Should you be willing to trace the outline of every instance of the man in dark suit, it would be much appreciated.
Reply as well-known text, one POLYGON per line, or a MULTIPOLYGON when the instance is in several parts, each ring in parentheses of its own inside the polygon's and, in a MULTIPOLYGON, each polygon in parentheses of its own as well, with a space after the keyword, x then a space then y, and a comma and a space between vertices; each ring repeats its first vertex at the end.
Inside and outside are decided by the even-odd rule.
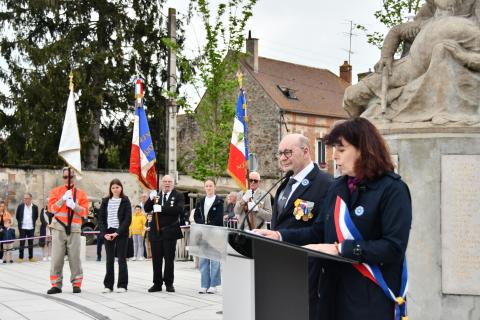
MULTIPOLYGON (((322 201, 325 196, 328 189, 332 183, 332 178, 327 174, 320 171, 317 165, 312 162, 309 143, 307 138, 300 134, 290 134, 285 136, 279 144, 278 155, 279 164, 283 172, 293 171, 292 177, 282 183, 276 192, 271 225, 272 230, 301 228, 312 225, 319 213, 322 201), (307 207, 307 213, 300 209, 300 204, 307 207)), ((309 259, 309 265, 310 319, 317 319, 317 313, 316 309, 319 304, 317 295, 319 274, 321 267, 318 259, 309 259)))
POLYGON ((174 264, 176 244, 177 240, 183 237, 180 227, 184 222, 184 198, 183 194, 174 189, 174 181, 171 176, 165 175, 161 181, 161 192, 152 191, 150 197, 144 205, 144 210, 148 213, 149 239, 151 244, 153 271, 153 286, 147 290, 153 292, 162 291, 162 285, 165 284, 167 292, 176 292, 173 285, 174 277, 174 264), (165 267, 162 274, 163 259, 165 262, 165 267))
MULTIPOLYGON (((29 238, 34 237, 35 228, 36 222, 38 218, 38 207, 32 203, 32 193, 25 193, 23 198, 23 202, 17 207, 16 214, 16 218, 18 223, 19 235, 20 238, 29 238)), ((18 262, 22 262, 24 258, 24 254, 25 240, 20 240, 19 258, 18 262)), ((33 254, 33 239, 28 239, 28 243, 29 261, 34 261, 33 254)))

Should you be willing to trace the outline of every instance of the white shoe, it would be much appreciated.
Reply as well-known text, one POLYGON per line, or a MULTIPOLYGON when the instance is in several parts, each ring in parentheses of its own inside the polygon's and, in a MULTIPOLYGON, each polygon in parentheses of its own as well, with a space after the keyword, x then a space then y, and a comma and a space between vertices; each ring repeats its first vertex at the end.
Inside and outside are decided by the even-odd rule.
POLYGON ((131 260, 132 261, 136 261, 136 257, 132 257, 131 260))
POLYGON ((146 259, 143 257, 138 258, 139 261, 143 261, 146 259))
POLYGON ((48 256, 48 261, 51 261, 51 256, 48 256))
POLYGON ((210 287, 209 289, 208 287, 207 293, 212 294, 214 294, 218 292, 216 287, 210 287))
POLYGON ((207 293, 207 288, 200 288, 198 292, 199 294, 203 294, 207 293))
POLYGON ((102 291, 102 293, 110 293, 113 291, 109 288, 104 288, 102 291))
POLYGON ((127 292, 127 289, 123 288, 117 288, 116 291, 118 293, 123 293, 127 292))
POLYGON ((43 257, 42 260, 43 261, 47 261, 47 257, 43 257))

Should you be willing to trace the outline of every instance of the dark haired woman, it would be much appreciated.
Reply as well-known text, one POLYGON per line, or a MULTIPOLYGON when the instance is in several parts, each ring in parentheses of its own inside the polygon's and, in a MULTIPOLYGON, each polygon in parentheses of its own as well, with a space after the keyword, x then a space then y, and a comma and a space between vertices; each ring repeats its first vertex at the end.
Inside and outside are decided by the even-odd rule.
MULTIPOLYGON (((195 223, 200 224, 205 224, 215 226, 223 226, 224 201, 215 195, 215 183, 211 178, 204 181, 204 188, 207 195, 199 200, 196 205, 194 216, 195 223)), ((201 287, 199 291, 200 294, 208 293, 213 294, 217 292, 217 288, 221 283, 220 262, 204 258, 199 258, 199 267, 201 274, 201 287)))
POLYGON ((115 252, 117 253, 119 269, 117 287, 116 291, 121 293, 127 291, 128 279, 128 272, 126 258, 129 234, 129 228, 132 216, 132 209, 130 201, 123 193, 123 185, 119 179, 114 179, 110 182, 109 191, 109 196, 103 199, 98 213, 100 236, 105 239, 106 261, 106 274, 104 280, 104 284, 105 288, 102 293, 108 293, 113 291, 115 279, 114 270, 115 252))
POLYGON ((320 310, 323 319, 339 320, 356 319, 382 320, 391 319, 398 319, 405 314, 406 274, 405 254, 411 225, 412 211, 410 194, 407 186, 395 172, 385 141, 378 131, 367 119, 355 118, 337 124, 325 138, 327 144, 334 147, 334 158, 342 175, 334 183, 327 194, 322 206, 322 214, 315 224, 306 229, 271 231, 257 230, 257 232, 271 238, 303 245, 311 249, 356 260, 360 263, 352 264, 332 262, 324 264, 319 282, 320 310))

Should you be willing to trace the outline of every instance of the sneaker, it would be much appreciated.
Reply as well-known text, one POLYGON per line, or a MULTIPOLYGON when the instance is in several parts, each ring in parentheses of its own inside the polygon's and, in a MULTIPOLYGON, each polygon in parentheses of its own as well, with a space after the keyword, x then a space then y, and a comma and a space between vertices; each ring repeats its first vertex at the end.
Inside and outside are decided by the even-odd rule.
POLYGON ((73 293, 81 293, 81 288, 76 286, 73 286, 73 293))
POLYGON ((21 263, 25 260, 23 258, 19 258, 17 261, 19 263, 21 263))
POLYGON ((47 261, 47 257, 43 257, 42 260, 43 261, 47 261))
POLYGON ((209 294, 214 294, 218 292, 216 287, 210 287, 206 292, 209 294))
POLYGON ((129 260, 133 261, 136 261, 136 257, 133 257, 129 260))
POLYGON ((51 256, 48 256, 48 261, 51 261, 51 256))
POLYGON ((113 290, 109 288, 106 288, 106 287, 102 290, 102 294, 103 292, 104 294, 113 292, 113 290))
POLYGON ((200 294, 204 294, 207 293, 207 288, 199 288, 201 289, 197 292, 200 294))
POLYGON ((127 292, 127 289, 125 288, 120 288, 122 287, 116 289, 117 294, 118 293, 123 293, 127 292))
POLYGON ((37 259, 33 257, 28 259, 30 260, 28 261, 32 262, 36 262, 37 260, 37 259))
POLYGON ((59 288, 57 287, 54 287, 50 288, 47 292, 47 294, 57 294, 62 292, 63 291, 59 288))

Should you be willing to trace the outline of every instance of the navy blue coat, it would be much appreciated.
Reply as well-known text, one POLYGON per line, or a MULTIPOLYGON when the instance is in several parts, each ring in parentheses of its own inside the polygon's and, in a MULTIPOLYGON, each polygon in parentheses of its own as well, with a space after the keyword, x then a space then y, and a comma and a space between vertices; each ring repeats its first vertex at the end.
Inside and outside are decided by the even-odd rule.
POLYGON ((332 178, 328 174, 321 172, 315 163, 312 170, 305 178, 308 182, 299 185, 289 199, 282 212, 277 212, 277 204, 281 191, 285 188, 288 183, 288 179, 283 182, 278 189, 275 195, 275 200, 273 205, 273 209, 271 225, 272 230, 298 228, 302 228, 311 225, 315 221, 315 217, 318 215, 321 203, 329 188, 332 182, 332 178), (314 202, 314 206, 312 210, 314 217, 307 221, 297 220, 293 214, 295 199, 299 199, 314 202))
MULTIPOLYGON (((342 255, 359 261, 378 265, 388 286, 398 296, 400 288, 403 260, 404 260, 411 226, 412 216, 411 197, 407 186, 396 173, 389 173, 374 181, 359 184, 356 190, 351 195, 347 186, 347 177, 341 177, 336 180, 326 196, 319 219, 309 228, 293 230, 280 230, 283 240, 301 245, 312 243, 331 243, 338 242, 335 227, 334 216, 335 200, 338 195, 346 202, 353 222, 363 237, 364 241, 346 240, 342 243, 342 255)), ((322 320, 338 320, 361 319, 378 320, 393 319, 394 313, 394 305, 379 287, 370 280, 363 276, 350 264, 332 262, 324 263, 319 282, 320 309, 322 313, 322 320)))
POLYGON ((216 196, 214 201, 208 213, 209 214, 205 214, 204 209, 205 197, 201 198, 196 204, 194 215, 194 219, 197 224, 204 224, 218 226, 223 226, 224 201, 220 197, 216 196), (205 217, 207 217, 207 221, 205 223, 205 217))
MULTIPOLYGON (((16 213, 16 217, 18 224, 18 228, 19 230, 22 229, 23 225, 23 220, 24 208, 25 204, 23 203, 17 207, 16 213)), ((35 228, 36 222, 39 216, 38 209, 37 205, 33 204, 32 205, 32 222, 35 230, 35 228)))
MULTIPOLYGON (((152 220, 150 224, 149 241, 172 240, 183 238, 183 236, 180 225, 184 223, 184 197, 182 193, 174 189, 169 195, 166 205, 162 206, 162 213, 153 213, 153 207, 154 203, 152 200, 148 199, 144 205, 145 212, 152 213, 152 220), (161 228, 157 231, 157 224, 161 228)), ((159 196, 161 196, 162 192, 159 192, 159 196)))

